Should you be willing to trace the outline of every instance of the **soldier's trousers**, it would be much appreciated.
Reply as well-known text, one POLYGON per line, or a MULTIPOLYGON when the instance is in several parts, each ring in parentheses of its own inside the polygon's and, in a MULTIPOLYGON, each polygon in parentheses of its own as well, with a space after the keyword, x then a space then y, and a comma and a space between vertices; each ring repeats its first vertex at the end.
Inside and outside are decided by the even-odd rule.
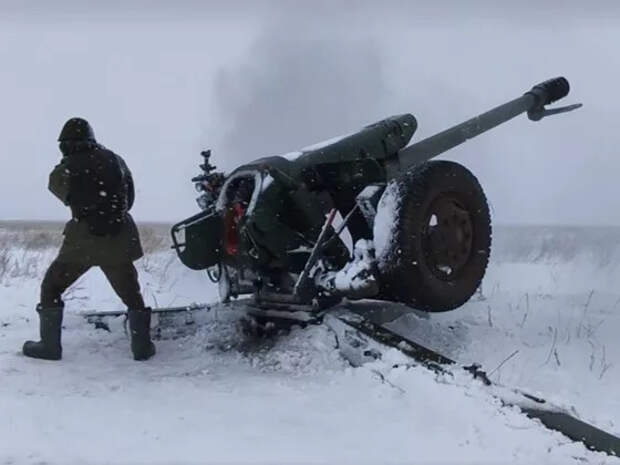
MULTIPOLYGON (((80 263, 54 260, 48 269, 41 285, 40 305, 44 308, 63 306, 62 294, 80 277, 90 269, 91 265, 80 263)), ((143 310, 145 306, 140 290, 137 271, 132 262, 120 263, 122 264, 100 266, 107 279, 118 296, 129 309, 143 310)))

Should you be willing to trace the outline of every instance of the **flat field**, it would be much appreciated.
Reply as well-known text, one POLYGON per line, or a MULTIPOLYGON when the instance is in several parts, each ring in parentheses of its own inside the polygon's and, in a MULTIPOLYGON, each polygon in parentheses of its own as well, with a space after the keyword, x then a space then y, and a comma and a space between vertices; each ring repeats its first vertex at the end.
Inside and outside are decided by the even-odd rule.
MULTIPOLYGON (((239 327, 238 314, 219 304, 174 337, 164 334, 156 341, 158 354, 145 364, 132 361, 121 317, 110 322, 110 332, 90 326, 80 314, 89 310, 111 310, 123 308, 98 269, 91 270, 66 293, 62 361, 55 363, 25 358, 19 353, 24 339, 37 337, 38 324, 34 308, 38 300, 38 285, 60 242, 61 223, 2 222, 0 230, 0 463, 199 463, 210 462, 281 463, 419 463, 620 463, 618 459, 596 454, 529 419, 514 408, 503 407, 474 381, 443 379, 421 368, 392 368, 399 354, 391 351, 383 359, 355 369, 340 354, 328 329, 322 326, 294 330, 268 343, 249 344, 239 327)), ((480 293, 456 312, 428 315, 410 312, 401 306, 369 301, 357 304, 391 321, 386 325, 463 363, 480 362, 493 380, 509 386, 523 388, 573 410, 578 416, 613 433, 620 434, 620 400, 616 395, 620 377, 620 228, 507 226, 495 228, 492 260, 480 293)), ((137 264, 145 300, 154 307, 218 301, 217 287, 202 273, 184 268, 169 247, 168 225, 149 224, 140 226, 146 255, 137 264)))

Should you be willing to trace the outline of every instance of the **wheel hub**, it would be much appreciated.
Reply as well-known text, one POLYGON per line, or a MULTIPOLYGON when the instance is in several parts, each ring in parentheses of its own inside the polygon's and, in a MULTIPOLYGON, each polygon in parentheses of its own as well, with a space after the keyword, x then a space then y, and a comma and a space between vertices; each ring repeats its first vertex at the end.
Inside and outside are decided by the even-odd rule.
POLYGON ((473 239, 473 227, 470 214, 456 198, 446 195, 442 195, 435 199, 430 206, 427 214, 426 229, 423 240, 424 253, 429 267, 440 279, 452 279, 456 273, 462 269, 468 261, 471 255, 473 239))

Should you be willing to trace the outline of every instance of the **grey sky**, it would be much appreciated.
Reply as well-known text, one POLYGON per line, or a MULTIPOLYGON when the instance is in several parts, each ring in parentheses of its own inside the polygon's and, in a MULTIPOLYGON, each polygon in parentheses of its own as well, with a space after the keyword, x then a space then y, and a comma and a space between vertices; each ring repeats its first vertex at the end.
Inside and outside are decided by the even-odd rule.
POLYGON ((411 2, 173 2, 4 2, 0 4, 0 151, 3 170, 0 175, 0 219, 22 218, 63 219, 69 214, 46 190, 47 175, 59 156, 55 140, 64 121, 73 115, 89 118, 100 141, 126 158, 139 186, 134 215, 139 220, 175 221, 196 211, 190 177, 196 174, 199 150, 212 147, 215 162, 225 169, 261 156, 289 151, 349 131, 392 114, 412 111, 420 126, 414 140, 427 136, 519 95, 543 79, 565 74, 573 86, 567 102, 583 101, 583 110, 534 124, 522 117, 447 153, 445 157, 464 163, 477 174, 492 204, 495 222, 620 224, 620 193, 616 180, 620 161, 616 152, 620 144, 618 83, 620 79, 620 9, 617 2, 433 2, 433 6, 411 2))

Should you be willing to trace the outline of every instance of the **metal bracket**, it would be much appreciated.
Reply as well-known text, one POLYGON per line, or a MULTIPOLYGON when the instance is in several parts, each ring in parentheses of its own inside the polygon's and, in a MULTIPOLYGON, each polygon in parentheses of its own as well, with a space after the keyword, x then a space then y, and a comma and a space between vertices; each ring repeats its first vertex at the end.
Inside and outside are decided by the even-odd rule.
POLYGON ((310 282, 310 273, 312 268, 319 258, 322 251, 323 245, 330 230, 331 225, 335 217, 337 211, 334 207, 330 212, 326 220, 307 261, 302 272, 299 276, 294 288, 293 295, 298 296, 302 298, 307 297, 312 293, 310 282))
POLYGON ((571 105, 549 109, 547 109, 544 107, 540 107, 534 110, 528 111, 527 115, 530 120, 534 121, 538 121, 545 117, 568 112, 581 108, 584 104, 578 103, 571 105))
MULTIPOLYGON (((195 303, 186 306, 172 307, 154 308, 150 311, 152 315, 184 314, 186 319, 186 324, 192 324, 194 311, 209 311, 212 305, 208 304, 199 304, 195 303)), ((117 310, 113 311, 90 311, 79 314, 88 321, 88 323, 94 325, 96 329, 102 329, 110 331, 109 325, 104 320, 105 318, 123 316, 127 317, 127 310, 117 310)))

